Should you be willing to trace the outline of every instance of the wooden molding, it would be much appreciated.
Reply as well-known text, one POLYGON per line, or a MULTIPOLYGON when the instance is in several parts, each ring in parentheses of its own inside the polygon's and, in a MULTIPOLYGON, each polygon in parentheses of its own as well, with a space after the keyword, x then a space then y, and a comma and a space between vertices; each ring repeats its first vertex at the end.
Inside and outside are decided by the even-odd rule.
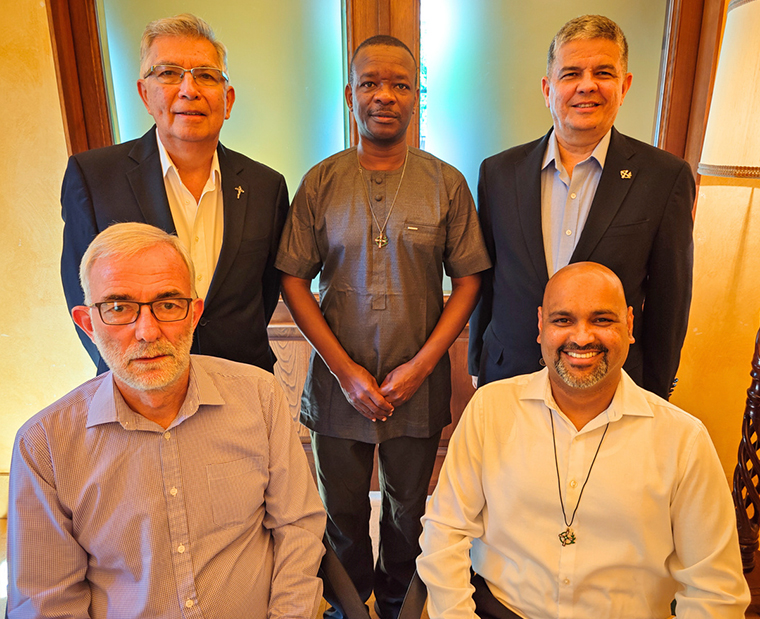
POLYGON ((113 135, 98 30, 96 0, 50 0, 46 3, 63 120, 69 155, 95 148, 113 144, 113 135))
MULTIPOLYGON (((413 53, 418 67, 420 63, 420 7, 418 1, 400 0, 346 0, 346 28, 347 50, 346 67, 350 67, 351 58, 355 49, 367 38, 380 34, 394 36, 406 44, 413 53)), ((407 134, 407 142, 410 146, 419 147, 419 101, 407 134)), ((358 144, 358 134, 355 120, 350 118, 350 137, 352 146, 358 144)), ((419 83, 419 70, 417 78, 419 83)))
POLYGON ((654 145, 685 159, 690 164, 695 175, 703 141, 706 121, 715 74, 725 6, 725 0, 670 0, 667 11, 667 23, 664 37, 659 90, 658 116, 654 139, 654 145))

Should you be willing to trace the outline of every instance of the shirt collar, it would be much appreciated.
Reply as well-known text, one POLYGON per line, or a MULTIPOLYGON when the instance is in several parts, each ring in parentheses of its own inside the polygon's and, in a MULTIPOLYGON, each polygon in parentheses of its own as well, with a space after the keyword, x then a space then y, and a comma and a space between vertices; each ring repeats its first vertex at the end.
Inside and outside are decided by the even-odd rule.
MULTIPOLYGON (((105 374, 89 405, 86 428, 98 425, 115 422, 120 423, 125 430, 147 429, 156 430, 156 425, 129 408, 123 397, 116 386, 110 371, 105 374)), ((201 365, 193 363, 193 357, 191 354, 189 383, 187 394, 178 414, 168 428, 175 427, 196 413, 201 405, 223 405, 225 401, 211 378, 201 365)))
MULTIPOLYGON (((635 384, 625 371, 621 369, 621 378, 612 401, 608 407, 584 427, 582 431, 589 431, 606 423, 618 421, 624 416, 653 417, 653 413, 641 387, 635 384)), ((559 409, 551 391, 548 368, 543 369, 531 375, 524 388, 521 400, 539 400, 548 408, 554 410, 563 418, 568 419, 559 409)))
MULTIPOLYGON (((155 131, 163 175, 164 179, 169 175, 170 171, 175 175, 177 180, 181 181, 178 170, 161 140, 158 131, 155 131)), ((209 177, 204 188, 204 191, 217 188, 217 183, 220 182, 221 176, 219 165, 218 151, 215 149, 212 161, 209 177)))
MULTIPOLYGON (((544 170, 549 164, 554 163, 555 169, 561 172, 564 171, 559 155, 559 148, 556 137, 556 132, 552 131, 549 136, 546 149, 543 160, 541 169, 544 170)), ((603 170, 611 138, 611 128, 603 137, 596 146, 589 157, 581 163, 588 161, 593 157, 598 163, 603 170)))

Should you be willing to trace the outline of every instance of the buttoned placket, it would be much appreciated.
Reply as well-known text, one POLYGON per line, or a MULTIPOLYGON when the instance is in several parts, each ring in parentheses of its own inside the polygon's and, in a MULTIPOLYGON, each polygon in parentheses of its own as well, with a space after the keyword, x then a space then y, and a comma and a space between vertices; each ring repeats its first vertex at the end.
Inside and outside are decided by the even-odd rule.
MULTIPOLYGON (((386 173, 381 171, 371 171, 367 188, 372 210, 374 211, 374 220, 370 212, 370 244, 372 255, 371 289, 373 310, 386 310, 387 272, 387 258, 384 254, 394 250, 387 245, 381 248, 373 240, 381 233, 375 220, 382 226, 388 213, 386 173)), ((394 243, 397 239, 391 239, 389 235, 389 243, 394 243)), ((387 225, 384 231, 388 235, 387 225)))
POLYGON ((572 179, 568 175, 564 168, 556 173, 566 188, 566 196, 557 256, 554 262, 557 269, 561 268, 569 263, 576 246, 585 221, 581 221, 580 192, 588 176, 592 171, 595 160, 587 159, 574 167, 572 179))
MULTIPOLYGON (((604 426, 600 427, 595 423, 593 428, 586 427, 579 431, 565 429, 557 433, 557 448, 562 491, 566 521, 571 522, 573 512, 578 504, 579 496, 589 471, 590 465, 604 431, 604 426), (569 430, 572 434, 564 459, 560 446, 569 430)), ((583 543, 583 504, 578 507, 571 529, 577 536, 577 543, 561 546, 558 573, 558 619, 573 618, 573 604, 575 577, 576 556, 578 545, 583 543)), ((566 529, 565 521, 558 522, 557 535, 566 529)), ((556 426, 565 425, 553 411, 556 426)), ((558 537, 556 543, 562 545, 558 537)))
POLYGON ((198 598, 195 586, 192 561, 192 550, 189 540, 189 529, 182 485, 178 437, 180 427, 176 426, 160 434, 160 448, 161 468, 163 476, 164 494, 166 503, 170 538, 172 551, 171 555, 177 589, 178 600, 184 617, 188 619, 201 619, 203 615, 198 605, 198 598))
POLYGON ((203 290, 208 289, 213 273, 207 272, 206 265, 210 264, 205 238, 214 236, 215 230, 203 230, 204 213, 215 208, 215 194, 211 193, 215 190, 217 178, 214 170, 204 186, 200 199, 197 204, 194 197, 177 176, 176 186, 180 194, 179 198, 185 214, 185 219, 190 225, 190 245, 189 249, 196 269, 196 285, 203 290))

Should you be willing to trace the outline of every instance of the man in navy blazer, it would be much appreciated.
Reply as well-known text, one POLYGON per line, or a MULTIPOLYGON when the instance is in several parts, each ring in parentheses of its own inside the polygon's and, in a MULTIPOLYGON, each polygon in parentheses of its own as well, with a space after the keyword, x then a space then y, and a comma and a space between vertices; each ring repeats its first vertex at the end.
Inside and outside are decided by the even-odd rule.
MULTIPOLYGON (((197 271, 195 286, 205 301, 205 311, 194 333, 192 352, 253 364, 272 372, 275 360, 267 339, 267 326, 279 298, 279 273, 273 266, 288 207, 287 190, 283 175, 219 144, 219 134, 223 123, 229 116, 235 97, 226 72, 226 50, 206 22, 190 14, 155 21, 147 26, 141 41, 141 77, 136 84, 141 97, 156 125, 138 140, 71 156, 62 185, 62 213, 65 224, 61 272, 68 308, 83 304, 83 293, 78 279, 79 261, 93 238, 112 223, 130 221, 147 223, 177 234, 190 251, 197 271)), ((108 369, 85 333, 78 333, 100 372, 108 369)))
MULTIPOLYGON (((480 221, 494 267, 483 275, 482 297, 470 321, 469 371, 481 384, 537 370, 555 360, 543 360, 537 340, 536 313, 549 277, 568 263, 591 261, 607 265, 622 280, 628 304, 634 308, 634 341, 624 368, 638 384, 666 399, 671 391, 687 326, 691 294, 693 251, 691 213, 695 196, 694 178, 686 161, 615 131, 613 123, 633 78, 627 71, 627 42, 618 25, 603 16, 588 15, 571 20, 558 32, 549 48, 547 75, 542 81, 543 94, 553 117, 553 127, 542 139, 507 150, 485 160, 481 165, 478 192, 480 221)), ((601 351, 601 344, 591 339, 578 345, 592 353, 601 351)))

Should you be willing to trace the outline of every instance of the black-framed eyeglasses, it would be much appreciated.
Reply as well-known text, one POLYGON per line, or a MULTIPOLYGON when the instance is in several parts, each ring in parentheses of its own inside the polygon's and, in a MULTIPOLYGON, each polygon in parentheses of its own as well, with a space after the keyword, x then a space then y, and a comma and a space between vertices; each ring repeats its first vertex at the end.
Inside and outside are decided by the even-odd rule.
POLYGON ((174 65, 153 65, 143 78, 153 76, 161 83, 171 85, 177 85, 181 83, 186 73, 190 73, 197 84, 210 87, 217 86, 224 81, 229 81, 228 75, 220 69, 211 67, 196 67, 189 69, 174 65))
POLYGON ((140 314, 142 306, 148 306, 155 319, 160 322, 174 322, 183 320, 187 317, 192 299, 188 298, 173 298, 160 299, 150 302, 122 301, 108 301, 95 303, 88 307, 96 307, 103 322, 109 325, 126 325, 136 322, 140 314))

